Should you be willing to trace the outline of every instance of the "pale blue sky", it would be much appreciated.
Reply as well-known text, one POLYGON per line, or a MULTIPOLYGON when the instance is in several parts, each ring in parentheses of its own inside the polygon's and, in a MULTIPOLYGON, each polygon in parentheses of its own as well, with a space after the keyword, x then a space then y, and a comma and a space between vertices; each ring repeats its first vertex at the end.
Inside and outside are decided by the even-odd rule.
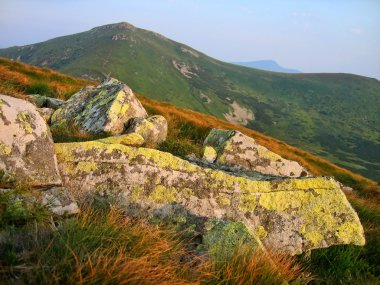
POLYGON ((246 0, 140 0, 133 1, 123 0, 0 0, 0 48, 39 42, 55 37, 80 32, 104 24, 126 21, 138 27, 148 29, 162 34, 172 39, 189 45, 213 57, 226 61, 248 61, 266 59, 273 59, 285 67, 294 68, 307 72, 345 72, 380 78, 380 0, 264 0, 260 1, 246 0))

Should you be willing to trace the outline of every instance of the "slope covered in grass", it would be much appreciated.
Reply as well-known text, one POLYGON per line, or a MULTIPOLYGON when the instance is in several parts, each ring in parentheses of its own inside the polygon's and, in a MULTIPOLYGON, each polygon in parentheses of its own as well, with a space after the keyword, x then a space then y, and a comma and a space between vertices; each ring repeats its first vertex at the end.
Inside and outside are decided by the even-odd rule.
POLYGON ((108 74, 128 83, 132 89, 148 97, 222 118, 228 117, 233 120, 246 119, 248 127, 282 140, 325 158, 332 162, 378 181, 380 180, 380 165, 377 158, 380 151, 379 135, 380 117, 380 84, 379 80, 348 74, 288 74, 268 72, 221 62, 205 55, 185 45, 175 42, 156 33, 137 28, 127 23, 120 23, 98 27, 86 32, 53 39, 46 42, 0 50, 0 56, 16 59, 35 65, 49 67, 62 72, 86 78, 100 79, 108 74))
MULTIPOLYGON (((314 250, 312 255, 301 260, 312 272, 315 284, 356 284, 361 281, 365 284, 376 284, 380 277, 380 267, 378 263, 380 256, 380 211, 379 184, 300 149, 284 143, 278 140, 244 127, 238 126, 211 116, 176 107, 167 103, 160 102, 138 95, 139 99, 150 114, 162 114, 167 118, 169 125, 168 140, 159 145, 159 149, 184 157, 192 152, 200 156, 203 141, 211 128, 236 129, 256 139, 260 144, 285 157, 299 162, 316 175, 334 176, 340 181, 355 188, 355 192, 346 193, 350 201, 357 211, 365 229, 367 243, 366 247, 340 246, 319 250, 314 250)), ((95 266, 104 270, 111 264, 110 271, 99 271, 100 276, 111 272, 123 272, 121 268, 128 268, 128 263, 121 262, 120 258, 128 259, 128 252, 122 252, 123 256, 117 255, 107 255, 107 247, 99 248, 95 255, 86 255, 89 250, 96 250, 86 243, 94 236, 90 231, 95 227, 108 228, 113 214, 120 215, 115 212, 109 217, 105 215, 99 218, 98 211, 102 206, 97 204, 95 212, 86 212, 75 220, 62 223, 63 227, 60 232, 66 240, 61 240, 59 235, 54 237, 54 244, 46 244, 44 233, 36 237, 44 250, 48 247, 45 257, 60 260, 55 268, 47 266, 42 259, 38 264, 49 271, 39 271, 41 281, 49 274, 53 274, 60 280, 67 280, 73 276, 85 278, 101 278, 92 271, 95 266), (81 254, 90 258, 81 262, 78 268, 76 257, 81 254), (77 229, 83 225, 87 226, 85 235, 80 236, 77 229), (74 251, 55 251, 66 244, 74 251), (80 243, 74 246, 70 242, 75 238, 81 238, 80 243), (105 255, 111 259, 100 262, 98 258, 105 255), (73 272, 77 268, 82 270, 73 272)), ((211 283, 227 281, 223 284, 232 284, 235 278, 242 277, 242 284, 250 284, 251 278, 257 278, 257 258, 263 261, 262 256, 250 256, 246 249, 242 249, 230 263, 215 264, 202 273, 189 269, 187 277, 178 272, 176 267, 172 267, 171 275, 187 282, 197 282, 201 279, 211 283), (252 276, 246 273, 252 271, 252 276)), ((41 75, 40 81, 51 84, 50 74, 54 74, 59 77, 66 78, 65 76, 46 70, 4 60, 0 67, 5 69, 14 66, 13 73, 4 73, 0 82, 0 90, 4 90, 5 86, 13 84, 11 95, 23 97, 27 92, 27 83, 33 78, 28 72, 29 68, 41 75), (23 79, 16 82, 12 81, 14 77, 23 79)), ((44 219, 43 210, 34 205, 24 206, 25 210, 20 211, 20 206, 8 208, 3 206, 9 202, 0 200, 1 227, 17 224, 25 224, 29 218, 33 220, 27 231, 35 230, 35 221, 48 223, 50 219, 44 219)), ((16 258, 11 244, 0 265, 2 274, 8 275, 30 272, 30 264, 25 264, 25 260, 16 258)), ((293 261, 282 257, 277 260, 280 271, 268 271, 273 275, 280 274, 290 280, 299 274, 299 267, 291 265, 293 261)), ((61 83, 63 90, 74 90, 90 83, 70 78, 79 84, 71 85, 70 81, 61 83)), ((139 225, 131 224, 121 220, 121 224, 131 226, 127 229, 139 229, 139 225)), ((53 89, 51 96, 59 97, 60 93, 53 89)), ((179 244, 169 239, 168 242, 174 246, 179 244)), ((163 268, 172 263, 162 263, 163 268)), ((27 262, 36 262, 35 258, 27 262)), ((264 262, 264 268, 268 265, 264 262)))

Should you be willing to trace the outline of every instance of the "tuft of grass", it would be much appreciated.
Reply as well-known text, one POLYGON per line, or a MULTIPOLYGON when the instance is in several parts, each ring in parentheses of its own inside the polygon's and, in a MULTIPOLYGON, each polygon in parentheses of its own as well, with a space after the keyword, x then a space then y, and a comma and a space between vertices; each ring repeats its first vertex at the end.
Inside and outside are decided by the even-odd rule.
POLYGON ((30 222, 41 222, 47 219, 50 215, 47 205, 43 206, 40 201, 40 193, 37 191, 24 186, 17 186, 16 189, 8 190, 3 190, 0 194, 0 229, 6 228, 10 226, 17 226, 24 225, 30 222))
POLYGON ((25 88, 25 93, 28 94, 36 94, 52 97, 54 96, 53 89, 53 88, 46 83, 44 82, 35 82, 25 88))
POLYGON ((279 253, 275 253, 271 251, 266 251, 264 252, 260 250, 253 251, 252 248, 243 245, 236 248, 234 252, 233 257, 229 260, 215 262, 212 264, 215 274, 213 275, 211 284, 288 284, 288 282, 294 282, 291 284, 299 284, 301 281, 303 285, 311 280, 310 276, 300 264, 292 257, 279 253))

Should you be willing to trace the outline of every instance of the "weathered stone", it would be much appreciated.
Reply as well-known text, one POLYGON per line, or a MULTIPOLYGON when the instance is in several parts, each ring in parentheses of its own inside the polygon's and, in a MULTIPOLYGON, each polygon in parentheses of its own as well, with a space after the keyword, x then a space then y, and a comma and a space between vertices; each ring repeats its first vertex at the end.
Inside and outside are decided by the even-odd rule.
POLYGON ((260 145, 252 138, 245 135, 238 131, 228 130, 212 129, 204 143, 204 159, 210 162, 213 160, 220 165, 233 166, 237 166, 247 170, 259 172, 265 174, 277 176, 298 177, 307 176, 307 171, 297 162, 288 160, 283 158, 277 154, 260 145), (213 148, 216 153, 211 153, 211 148, 213 148))
POLYGON ((61 107, 66 103, 66 101, 41 95, 35 94, 31 95, 27 95, 28 100, 39 108, 49 108, 51 109, 56 110, 61 107))
POLYGON ((304 178, 294 179, 286 178, 268 181, 259 181, 229 175, 223 172, 200 167, 167 153, 152 149, 127 147, 119 144, 107 144, 97 141, 92 142, 56 144, 55 148, 64 185, 74 193, 95 192, 114 196, 122 202, 127 212, 138 213, 137 209, 142 209, 141 213, 147 217, 164 216, 185 221, 196 219, 200 222, 195 226, 205 225, 207 220, 220 219, 225 220, 240 221, 267 246, 294 254, 315 248, 321 248, 336 244, 351 244, 361 245, 365 243, 363 230, 357 215, 340 189, 336 181, 328 178, 304 178))
POLYGON ((122 144, 122 145, 138 147, 143 145, 145 142, 145 140, 140 134, 136 133, 130 133, 128 134, 124 134, 124 135, 108 137, 103 139, 98 140, 103 143, 109 144, 122 144))
POLYGON ((213 147, 209 146, 205 146, 203 150, 203 161, 207 162, 208 163, 214 163, 217 158, 217 154, 216 150, 213 147))
POLYGON ((28 102, 23 100, 3 95, 0 95, 0 171, 0 184, 5 187, 12 187, 15 183, 22 184, 27 184, 34 186, 61 185, 61 180, 58 172, 51 134, 44 120, 37 111, 35 106, 28 102))
POLYGON ((45 121, 45 122, 49 124, 50 122, 50 120, 52 116, 55 111, 54 109, 48 108, 37 108, 37 110, 40 114, 41 116, 45 121))
POLYGON ((72 96, 63 107, 57 110, 53 115, 51 120, 52 132, 57 133, 67 132, 67 130, 77 130, 81 135, 85 134, 96 135, 104 135, 108 134, 119 135, 124 131, 124 126, 131 118, 138 117, 147 117, 146 111, 128 86, 114 79, 111 79, 96 87, 87 87, 72 96))
POLYGON ((131 120, 127 128, 127 133, 137 133, 141 135, 145 140, 145 144, 150 146, 154 146, 161 142, 166 140, 168 127, 167 121, 164 117, 159 115, 155 115, 150 117, 146 119, 142 118, 135 118, 131 120))
POLYGON ((79 213, 79 208, 77 204, 74 200, 67 188, 61 187, 53 187, 49 189, 41 192, 42 198, 41 204, 48 207, 50 211, 57 215, 71 215, 79 213))
POLYGON ((261 242, 255 233, 250 232, 244 223, 240 222, 209 220, 205 226, 205 231, 203 235, 203 241, 201 246, 205 248, 210 256, 215 260, 223 261, 232 258, 235 252, 239 246, 244 245, 249 245, 254 250, 263 246, 261 242))

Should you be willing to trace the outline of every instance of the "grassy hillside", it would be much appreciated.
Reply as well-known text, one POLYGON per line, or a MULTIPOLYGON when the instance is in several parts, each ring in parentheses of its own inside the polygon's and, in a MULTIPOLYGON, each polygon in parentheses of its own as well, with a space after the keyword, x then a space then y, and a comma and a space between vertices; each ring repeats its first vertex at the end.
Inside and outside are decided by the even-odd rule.
POLYGON ((70 96, 81 88, 88 85, 94 84, 94 82, 84 80, 61 74, 46 68, 39 68, 2 58, 0 58, 0 94, 5 94, 15 96, 21 96, 24 94, 40 94, 65 100, 69 98, 70 96))
MULTIPOLYGON (((85 284, 87 280, 104 280, 105 276, 113 283, 128 280, 135 282, 151 278, 170 284, 169 279, 181 284, 208 283, 231 284, 237 280, 243 284, 252 284, 251 278, 262 284, 274 283, 278 284, 284 278, 288 280, 299 278, 305 282, 312 276, 314 284, 377 284, 380 279, 380 267, 378 261, 380 257, 380 186, 374 182, 350 171, 340 167, 298 148, 290 146, 278 140, 244 127, 240 127, 214 117, 161 102, 137 95, 150 114, 162 114, 167 118, 169 125, 168 139, 158 147, 179 156, 185 156, 191 153, 200 154, 203 141, 211 128, 237 129, 254 138, 263 145, 285 157, 300 162, 314 174, 332 176, 357 190, 346 195, 357 211, 365 229, 367 243, 366 247, 346 246, 338 246, 313 251, 311 257, 298 257, 298 266, 294 260, 274 254, 269 265, 267 257, 257 256, 243 250, 236 253, 236 258, 228 263, 218 264, 184 264, 179 261, 186 252, 183 239, 177 235, 154 226, 149 226, 140 221, 130 221, 121 216, 117 209, 107 208, 110 201, 91 200, 91 205, 83 204, 84 212, 74 219, 54 221, 59 229, 58 233, 50 224, 51 219, 43 208, 35 204, 25 205, 25 210, 21 211, 19 203, 15 208, 13 196, 5 195, 0 196, 0 230, 11 229, 11 239, 23 236, 33 237, 27 243, 36 250, 19 260, 11 243, 0 259, 0 279, 9 280, 24 278, 43 284, 85 284), (299 263, 309 268, 306 272, 300 267, 299 263), (131 244, 125 241, 131 238, 137 242, 131 244), (102 244, 98 242, 99 235, 103 235, 102 244), (85 254, 88 259, 77 259, 85 254), (147 270, 134 270, 141 267, 147 270)), ((0 92, 19 97, 26 96, 29 85, 42 83, 51 88, 50 96, 62 98, 62 94, 69 94, 82 87, 94 83, 73 78, 52 71, 2 59, 0 63, 1 76, 0 83, 0 92), (53 88, 58 80, 60 88, 53 88)), ((19 189, 23 191, 31 189, 19 189)))
POLYGON ((120 23, 96 28, 86 32, 54 39, 42 43, 0 50, 0 56, 16 59, 35 65, 48 67, 73 75, 97 80, 107 74, 129 83, 132 89, 148 97, 222 118, 226 117, 235 121, 240 118, 247 123, 247 127, 277 138, 306 150, 353 171, 378 181, 380 180, 380 164, 378 158, 380 151, 379 135, 380 131, 380 84, 379 80, 348 74, 286 74, 261 71, 221 62, 205 55, 187 46, 170 40, 158 34, 137 28, 127 23, 120 23))

